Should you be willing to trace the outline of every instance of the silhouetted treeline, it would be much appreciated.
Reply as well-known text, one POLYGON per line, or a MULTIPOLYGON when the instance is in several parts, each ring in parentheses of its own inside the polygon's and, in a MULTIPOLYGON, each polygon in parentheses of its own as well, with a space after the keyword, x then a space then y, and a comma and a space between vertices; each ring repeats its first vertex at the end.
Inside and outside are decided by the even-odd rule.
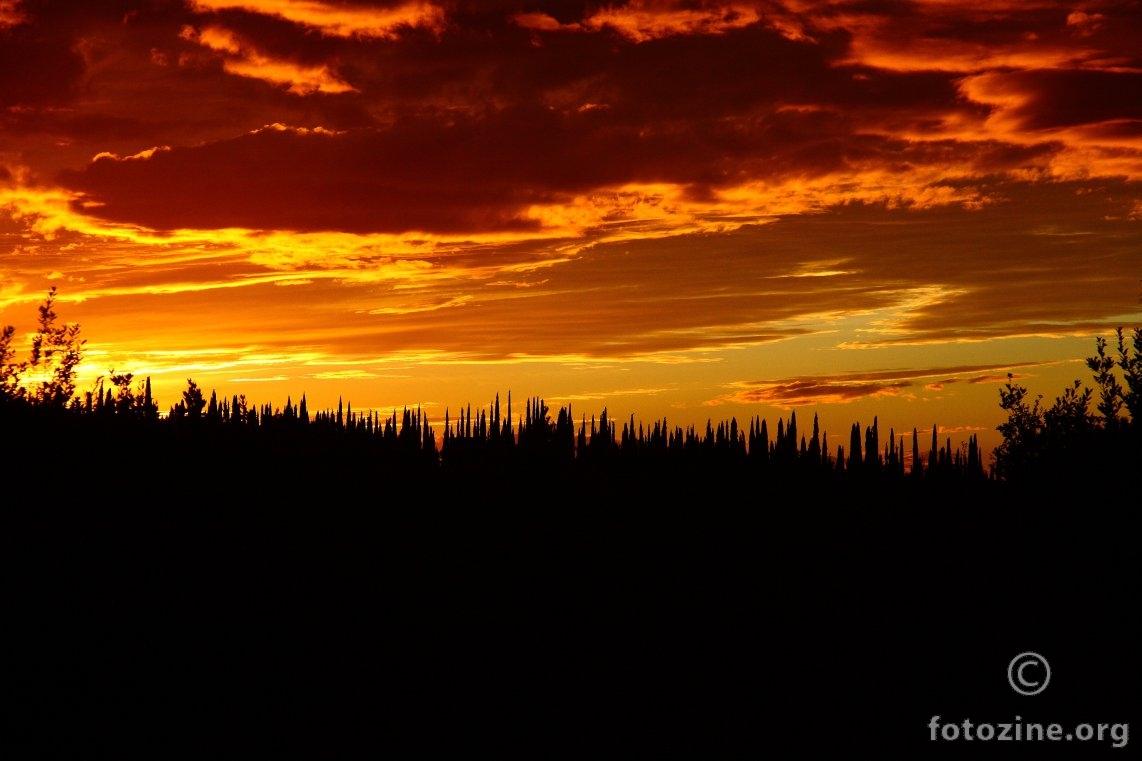
POLYGON ((606 410, 576 419, 570 404, 554 412, 541 397, 527 397, 522 406, 498 395, 484 408, 445 409, 439 441, 426 413, 407 408, 384 415, 339 401, 336 409, 310 411, 305 396, 280 406, 251 404, 244 395, 208 396, 193 379, 164 416, 151 391, 150 377, 137 382, 132 374, 111 372, 83 393, 75 389, 75 370, 83 345, 77 325, 56 326, 53 289, 39 309, 40 323, 28 361, 15 363, 11 327, 0 334, 0 411, 7 441, 22 451, 9 454, 9 461, 29 468, 70 447, 69 466, 131 481, 147 478, 140 468, 92 457, 91 453, 110 449, 162 473, 166 463, 226 463, 228 469, 258 474, 277 473, 274 485, 305 478, 340 479, 341 488, 373 478, 415 480, 425 487, 439 481, 485 495, 498 483, 524 480, 633 492, 668 491, 688 479, 740 488, 767 482, 786 486, 955 481, 972 483, 999 480, 1024 484, 1096 467, 1100 461, 1128 461, 1137 454, 1142 332, 1134 330, 1132 353, 1120 328, 1115 358, 1106 353, 1106 340, 1097 339, 1097 356, 1087 359, 1100 391, 1099 416, 1089 412, 1093 392, 1076 382, 1047 410, 1026 401, 1027 390, 1010 382, 1000 392, 1000 403, 1010 418, 998 428, 1004 438, 989 469, 975 435, 957 447, 933 425, 931 433, 883 431, 875 417, 870 425, 852 424, 847 440, 830 442, 814 414, 810 430, 803 429, 795 411, 772 427, 766 419, 754 417, 743 427, 736 419, 683 428, 664 419, 645 423, 632 416, 619 423, 606 410))
POLYGON ((103 451, 129 452, 136 465, 170 463, 226 463, 226 469, 259 474, 275 473, 274 486, 284 479, 415 479, 423 486, 441 483, 483 492, 493 483, 550 482, 627 492, 668 490, 683 483, 737 486, 754 479, 789 485, 802 481, 819 485, 943 479, 988 480, 975 435, 957 449, 947 437, 940 443, 935 425, 924 448, 917 429, 907 438, 891 429, 883 436, 877 419, 863 429, 854 422, 848 442, 832 446, 814 414, 811 433, 800 431, 797 412, 777 421, 773 434, 767 420, 756 416, 743 428, 736 419, 684 428, 662 419, 645 425, 631 416, 619 423, 606 411, 575 421, 570 404, 554 413, 541 397, 526 398, 520 411, 510 393, 481 409, 445 410, 439 441, 433 425, 420 409, 403 408, 384 415, 340 402, 336 409, 309 411, 306 397, 279 406, 250 404, 242 394, 220 399, 213 390, 207 397, 193 380, 166 415, 160 415, 147 378, 134 390, 127 375, 111 390, 98 386, 64 409, 9 399, 0 409, 8 440, 22 442, 24 454, 9 454, 24 467, 33 467, 43 452, 73 452, 66 459, 75 467, 95 469, 91 475, 123 478, 125 482, 147 478, 140 468, 79 454, 103 451))

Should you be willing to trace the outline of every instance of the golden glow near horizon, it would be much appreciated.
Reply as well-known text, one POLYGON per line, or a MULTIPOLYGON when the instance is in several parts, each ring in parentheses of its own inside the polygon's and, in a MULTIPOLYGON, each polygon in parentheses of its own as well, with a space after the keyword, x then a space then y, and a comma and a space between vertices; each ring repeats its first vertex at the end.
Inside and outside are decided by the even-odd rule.
POLYGON ((55 284, 61 320, 78 321, 88 342, 80 389, 113 370, 150 376, 162 410, 175 403, 190 376, 206 389, 278 406, 306 395, 310 410, 335 407, 340 397, 362 410, 420 405, 437 422, 450 407, 486 405, 497 393, 544 397, 554 409, 569 403, 577 420, 601 413, 703 429, 707 420, 819 416, 834 445, 874 417, 899 435, 937 425, 957 442, 975 432, 990 450, 1000 418, 997 389, 1011 371, 1049 403, 1071 379, 1089 377, 1081 359, 1117 325, 1142 325, 1142 57, 1142 9, 1109 3, 911 1, 889 12, 857 2, 628 0, 570 16, 560 4, 509 4, 477 12, 446 3, 196 0, 166 8, 48 10, 0 0, 0 321, 31 335, 37 305, 55 284))

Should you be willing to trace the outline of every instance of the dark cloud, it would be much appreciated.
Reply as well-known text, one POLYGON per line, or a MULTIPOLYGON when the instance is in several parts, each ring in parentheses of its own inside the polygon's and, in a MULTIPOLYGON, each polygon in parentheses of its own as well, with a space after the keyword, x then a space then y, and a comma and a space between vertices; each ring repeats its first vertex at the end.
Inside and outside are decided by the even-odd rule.
POLYGON ((913 385, 909 381, 844 383, 825 380, 799 379, 764 387, 746 390, 736 395, 735 401, 751 404, 771 404, 779 406, 799 406, 817 403, 842 403, 870 397, 896 393, 913 385))
POLYGON ((140 224, 156 229, 244 227, 257 229, 338 230, 353 232, 474 231, 517 229, 535 226, 519 214, 526 204, 543 200, 540 194, 516 183, 510 172, 497 173, 496 151, 480 149, 480 134, 451 135, 437 131, 437 141, 417 130, 342 136, 271 129, 196 148, 157 151, 148 158, 98 158, 83 171, 62 174, 62 183, 100 205, 91 211, 107 219, 140 224))
POLYGON ((1012 109, 1012 115, 1019 120, 1021 128, 1031 131, 1123 120, 1137 122, 1142 119, 1142 73, 1135 71, 1049 70, 994 75, 999 86, 1025 98, 1025 102, 1012 109))
POLYGON ((1002 383, 1024 377, 1023 375, 1012 374, 993 374, 983 375, 965 379, 968 384, 985 384, 1002 383))
POLYGON ((904 368, 892 370, 827 374, 817 377, 804 377, 754 381, 736 384, 739 388, 728 401, 746 404, 770 404, 787 407, 823 403, 844 403, 872 397, 898 394, 919 384, 926 379, 938 379, 923 384, 923 388, 930 391, 941 391, 947 385, 963 381, 973 384, 1006 382, 1009 377, 1022 378, 1023 374, 1012 372, 1017 368, 1026 368, 1042 364, 1035 361, 1001 365, 967 365, 930 368, 904 368), (982 370, 1003 371, 977 375, 982 370), (970 378, 958 377, 971 374, 970 378))
POLYGON ((0 119, 4 118, 2 111, 19 113, 23 109, 66 103, 73 97, 84 70, 82 56, 72 46, 72 37, 68 30, 47 28, 31 24, 23 24, 5 28, 0 26, 0 119))
MULTIPOLYGON (((775 112, 746 126, 726 120, 662 125, 649 122, 642 129, 615 120, 607 109, 568 113, 534 107, 511 107, 480 116, 463 115, 446 122, 436 118, 406 118, 384 129, 352 129, 336 136, 267 130, 191 147, 174 147, 147 160, 119 161, 107 157, 60 176, 62 185, 87 195, 91 214, 165 230, 176 227, 242 227, 303 230, 478 232, 528 227, 524 214, 529 205, 566 201, 576 195, 634 183, 667 183, 690 186, 693 199, 712 198, 711 190, 756 181, 776 182, 887 165, 921 166, 947 160, 950 152, 969 162, 979 153, 990 168, 998 164, 1000 153, 990 147, 909 144, 872 136, 847 137, 832 130, 828 113, 775 112)), ((1006 161, 1018 163, 1043 152, 1027 149, 1010 153, 1006 161)))

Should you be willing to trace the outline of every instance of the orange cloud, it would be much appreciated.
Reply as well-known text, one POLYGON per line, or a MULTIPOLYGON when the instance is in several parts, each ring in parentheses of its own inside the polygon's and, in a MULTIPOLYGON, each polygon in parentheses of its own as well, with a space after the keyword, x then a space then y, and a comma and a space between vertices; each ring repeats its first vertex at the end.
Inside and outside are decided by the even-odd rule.
POLYGON ((355 92, 356 88, 336 76, 327 64, 308 66, 271 57, 260 52, 250 43, 239 38, 238 34, 219 26, 211 25, 197 31, 188 26, 183 29, 183 38, 197 43, 213 51, 223 54, 223 67, 228 73, 262 80, 275 85, 286 85, 289 92, 299 95, 308 95, 316 93, 338 93, 355 92))
POLYGON ((191 7, 198 12, 207 12, 227 10, 239 10, 276 17, 315 29, 326 35, 341 37, 353 37, 391 39, 410 29, 423 28, 438 33, 443 30, 446 22, 444 9, 439 5, 421 0, 400 3, 391 7, 354 7, 310 0, 191 0, 191 7))
POLYGON ((1067 26, 1074 27, 1078 35, 1084 37, 1089 37, 1099 30, 1106 18, 1103 14, 1099 13, 1088 14, 1082 11, 1073 11, 1067 17, 1066 22, 1067 26))
POLYGON ((881 382, 831 382, 827 380, 795 379, 789 381, 741 391, 733 396, 733 401, 744 404, 768 404, 785 408, 792 408, 817 404, 837 404, 850 402, 865 398, 894 395, 913 384, 905 381, 881 382))
POLYGON ((1078 70, 1050 70, 1037 72, 990 72, 964 78, 958 84, 965 97, 992 109, 980 131, 1011 143, 1031 144, 1055 141, 1060 147, 1050 163, 1050 172, 1062 179, 1073 179, 1095 175, 1142 178, 1142 91, 1142 72, 1078 70))
POLYGON ((673 0, 631 0, 626 5, 605 6, 583 19, 583 27, 594 30, 609 28, 637 43, 678 35, 717 34, 755 24, 762 18, 759 9, 752 3, 714 2, 684 3, 673 0))
POLYGON ((514 23, 523 28, 531 30, 548 32, 555 31, 577 31, 582 29, 581 25, 575 22, 567 23, 562 23, 555 18, 543 12, 526 12, 514 14, 511 18, 514 23))
POLYGON ((1045 68, 1068 67, 1084 61, 1095 61, 1102 55, 1096 40, 1090 40, 1086 46, 1076 46, 1075 40, 1090 37, 1104 19, 1098 14, 1073 13, 1069 16, 1061 15, 1058 3, 1047 0, 1020 2, 992 2, 985 0, 919 0, 894 8, 892 12, 843 0, 835 3, 783 2, 785 10, 813 30, 844 33, 851 38, 849 49, 840 62, 897 71, 936 71, 970 73, 999 68, 1045 68))
POLYGON ((0 0, 0 29, 7 27, 18 25, 25 22, 26 18, 20 8, 20 0, 0 0))

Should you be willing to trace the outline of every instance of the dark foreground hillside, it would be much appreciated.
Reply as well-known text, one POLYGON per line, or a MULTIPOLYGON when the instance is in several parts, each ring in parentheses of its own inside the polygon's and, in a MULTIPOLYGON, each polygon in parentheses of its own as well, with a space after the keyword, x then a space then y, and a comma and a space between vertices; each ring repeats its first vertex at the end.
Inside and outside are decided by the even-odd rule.
POLYGON ((7 758, 356 758, 775 758, 1028 756, 1119 757, 1130 752, 1104 741, 932 741, 929 724, 1041 722, 1141 725, 1138 513, 1120 499, 1056 487, 1038 494, 990 481, 761 480, 731 470, 492 471, 433 481, 411 463, 400 469, 336 470, 311 478, 298 466, 250 467, 197 451, 199 459, 153 463, 145 451, 108 452, 83 462, 24 459, 4 472, 5 688, 17 707, 4 742, 7 758), (1007 682, 1008 663, 1024 650, 1043 654, 1052 669, 1050 686, 1037 696, 1019 696, 1007 682))

